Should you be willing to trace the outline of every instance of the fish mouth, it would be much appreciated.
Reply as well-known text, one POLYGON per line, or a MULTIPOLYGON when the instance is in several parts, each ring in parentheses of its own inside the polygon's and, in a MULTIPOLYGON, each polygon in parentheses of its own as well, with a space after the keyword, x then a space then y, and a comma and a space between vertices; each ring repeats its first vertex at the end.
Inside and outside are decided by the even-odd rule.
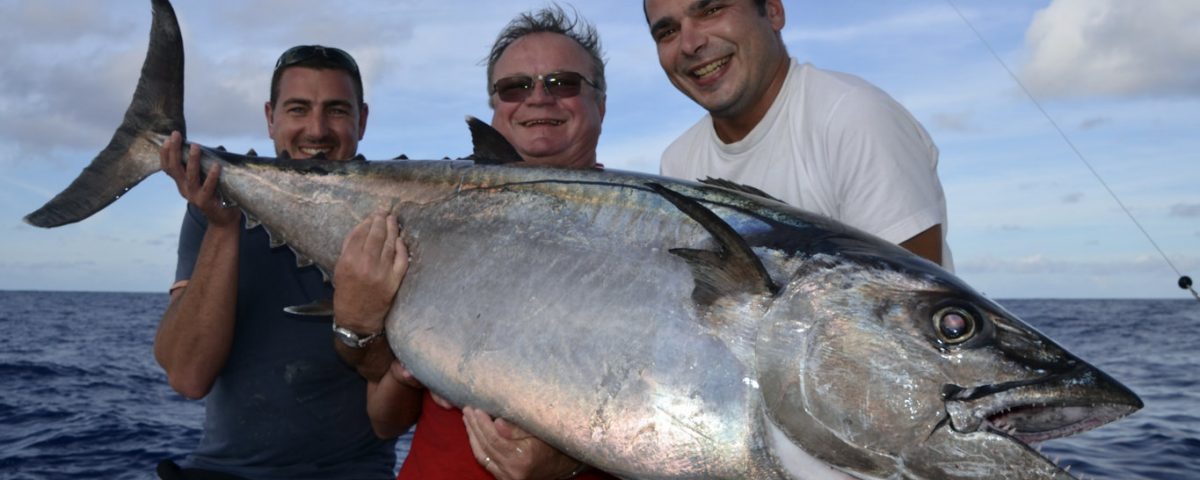
POLYGON ((1035 379, 969 387, 947 384, 943 388, 947 416, 939 426, 947 425, 955 431, 961 433, 983 432, 1002 435, 1030 445, 1087 431, 1127 416, 1144 406, 1142 401, 1124 386, 1088 366, 1080 366, 1067 372, 1047 375, 1035 379))

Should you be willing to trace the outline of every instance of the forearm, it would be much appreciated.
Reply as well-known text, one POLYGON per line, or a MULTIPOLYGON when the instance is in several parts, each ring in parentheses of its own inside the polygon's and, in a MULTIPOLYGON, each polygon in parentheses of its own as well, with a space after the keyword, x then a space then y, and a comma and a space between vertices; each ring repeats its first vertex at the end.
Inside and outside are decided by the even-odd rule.
POLYGON ((195 270, 187 286, 172 294, 171 302, 160 323, 155 340, 155 358, 164 370, 173 389, 188 398, 200 398, 207 394, 226 360, 231 348, 235 323, 240 225, 218 228, 210 227, 206 232, 199 251, 195 270))
POLYGON ((900 243, 900 246, 939 265, 943 264, 943 243, 940 223, 927 229, 907 240, 900 243))
POLYGON ((371 382, 378 382, 387 372, 394 356, 388 344, 386 337, 382 335, 363 348, 352 348, 334 338, 335 350, 345 362, 356 369, 360 375, 371 382))
POLYGON ((383 375, 378 382, 369 382, 367 394, 367 412, 376 435, 381 438, 391 438, 401 435, 415 424, 421 411, 423 389, 412 387, 401 382, 391 375, 383 375))

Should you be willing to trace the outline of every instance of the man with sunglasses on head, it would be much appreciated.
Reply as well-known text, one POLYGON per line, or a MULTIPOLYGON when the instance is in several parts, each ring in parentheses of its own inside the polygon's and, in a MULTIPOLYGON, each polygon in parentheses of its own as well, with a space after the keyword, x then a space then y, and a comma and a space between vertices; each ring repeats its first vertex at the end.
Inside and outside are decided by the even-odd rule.
MULTIPOLYGON (((328 316, 307 318, 284 313, 284 307, 314 304, 336 296, 316 267, 297 268, 295 255, 287 248, 272 248, 265 229, 244 229, 240 209, 224 207, 216 193, 219 165, 201 181, 197 147, 192 147, 186 167, 181 164, 182 138, 175 132, 159 153, 164 171, 173 178, 188 205, 181 229, 176 280, 155 339, 155 358, 166 372, 170 386, 186 398, 205 398, 206 415, 200 444, 181 467, 168 460, 159 465, 158 474, 165 479, 194 479, 391 478, 395 462, 395 440, 377 437, 367 414, 368 383, 335 352, 328 316)), ((324 157, 335 161, 354 158, 366 127, 368 112, 358 66, 350 55, 340 49, 313 45, 290 48, 280 56, 273 74, 269 100, 264 107, 268 131, 280 160, 324 157)), ((389 380, 386 384, 371 384, 371 393, 387 393, 399 429, 415 422, 421 391, 389 380)), ((370 239, 397 231, 394 219, 376 215, 357 228, 373 233, 346 244, 348 250, 362 250, 370 239)), ((389 257, 390 267, 402 272, 406 260, 389 257)))
POLYGON ((836 219, 897 244, 936 263, 953 268, 945 238, 947 218, 944 194, 936 172, 938 152, 926 131, 903 107, 881 90, 855 76, 819 69, 790 58, 780 34, 785 22, 783 0, 643 0, 644 11, 664 72, 676 88, 710 112, 668 147, 661 159, 662 174, 687 179, 714 177, 754 186, 789 204, 836 219))
MULTIPOLYGON (((500 33, 489 55, 487 68, 489 103, 493 110, 492 125, 513 145, 526 164, 562 168, 597 168, 596 151, 605 109, 604 65, 595 28, 582 20, 571 18, 557 6, 519 15, 500 33)), ((569 457, 512 424, 469 406, 461 410, 426 392, 409 454, 397 478, 426 480, 611 478, 569 457)), ((346 358, 365 372, 389 371, 384 377, 417 389, 421 386, 395 359, 368 354, 356 359, 346 358)), ((377 301, 373 313, 339 318, 339 324, 359 332, 381 333, 388 306, 377 301)), ((371 416, 377 432, 395 431, 397 406, 377 395, 372 396, 371 416)), ((390 280, 390 289, 376 297, 391 300, 404 273, 377 267, 378 274, 361 276, 390 280)), ((402 243, 396 243, 397 256, 408 255, 402 243)), ((357 286, 351 291, 368 291, 357 286)))

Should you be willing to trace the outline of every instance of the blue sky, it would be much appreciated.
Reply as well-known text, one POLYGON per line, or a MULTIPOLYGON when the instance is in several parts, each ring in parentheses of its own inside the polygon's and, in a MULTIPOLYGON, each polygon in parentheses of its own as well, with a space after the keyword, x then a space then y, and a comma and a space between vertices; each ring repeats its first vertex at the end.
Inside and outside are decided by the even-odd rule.
MULTIPOLYGON (((1200 2, 1169 0, 973 0, 849 1, 785 0, 788 51, 801 61, 862 76, 892 94, 926 126, 941 150, 940 173, 949 205, 949 238, 960 276, 991 297, 1185 298, 1174 272, 956 12, 955 5, 1037 97, 1044 108, 1181 271, 1200 278, 1200 118, 1200 2)), ((165 175, 153 176, 109 208, 79 224, 46 231, 25 225, 20 219, 62 189, 107 142, 129 102, 145 52, 150 18, 149 2, 122 0, 0 0, 6 27, 0 35, 0 265, 0 289, 131 291, 165 291, 173 278, 176 238, 184 204, 165 175)), ((287 47, 305 42, 335 45, 353 52, 362 66, 371 113, 362 152, 369 158, 463 156, 471 150, 464 115, 489 119, 482 61, 496 33, 517 12, 546 5, 544 1, 420 0, 180 1, 175 5, 183 27, 187 60, 185 106, 190 138, 200 143, 271 152, 262 112, 274 59, 287 47)), ((660 68, 637 0, 576 0, 570 4, 599 27, 608 62, 609 101, 598 157, 609 167, 656 173, 660 151, 703 113, 669 85, 660 68)))

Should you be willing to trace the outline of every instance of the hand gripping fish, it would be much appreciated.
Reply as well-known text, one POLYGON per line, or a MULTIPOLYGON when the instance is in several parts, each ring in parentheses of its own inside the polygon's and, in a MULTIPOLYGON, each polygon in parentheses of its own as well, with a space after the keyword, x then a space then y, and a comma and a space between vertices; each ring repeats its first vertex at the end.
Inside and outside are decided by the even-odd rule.
MULTIPOLYGON (((473 405, 511 420, 572 456, 622 477, 655 479, 896 478, 948 479, 1072 478, 1029 444, 1081 432, 1126 416, 1144 405, 1128 388, 1071 354, 942 268, 881 239, 726 182, 694 183, 626 172, 519 168, 510 145, 481 122, 474 121, 475 161, 370 161, 276 160, 202 149, 203 170, 221 163, 220 193, 306 263, 330 272, 350 228, 375 211, 388 210, 401 219, 413 261, 385 324, 391 348, 425 385, 457 404, 473 405)), ((35 226, 52 227, 85 219, 158 169, 158 149, 171 130, 183 130, 183 46, 174 12, 166 0, 155 0, 150 46, 133 102, 111 142, 65 191, 25 219, 35 226)))

